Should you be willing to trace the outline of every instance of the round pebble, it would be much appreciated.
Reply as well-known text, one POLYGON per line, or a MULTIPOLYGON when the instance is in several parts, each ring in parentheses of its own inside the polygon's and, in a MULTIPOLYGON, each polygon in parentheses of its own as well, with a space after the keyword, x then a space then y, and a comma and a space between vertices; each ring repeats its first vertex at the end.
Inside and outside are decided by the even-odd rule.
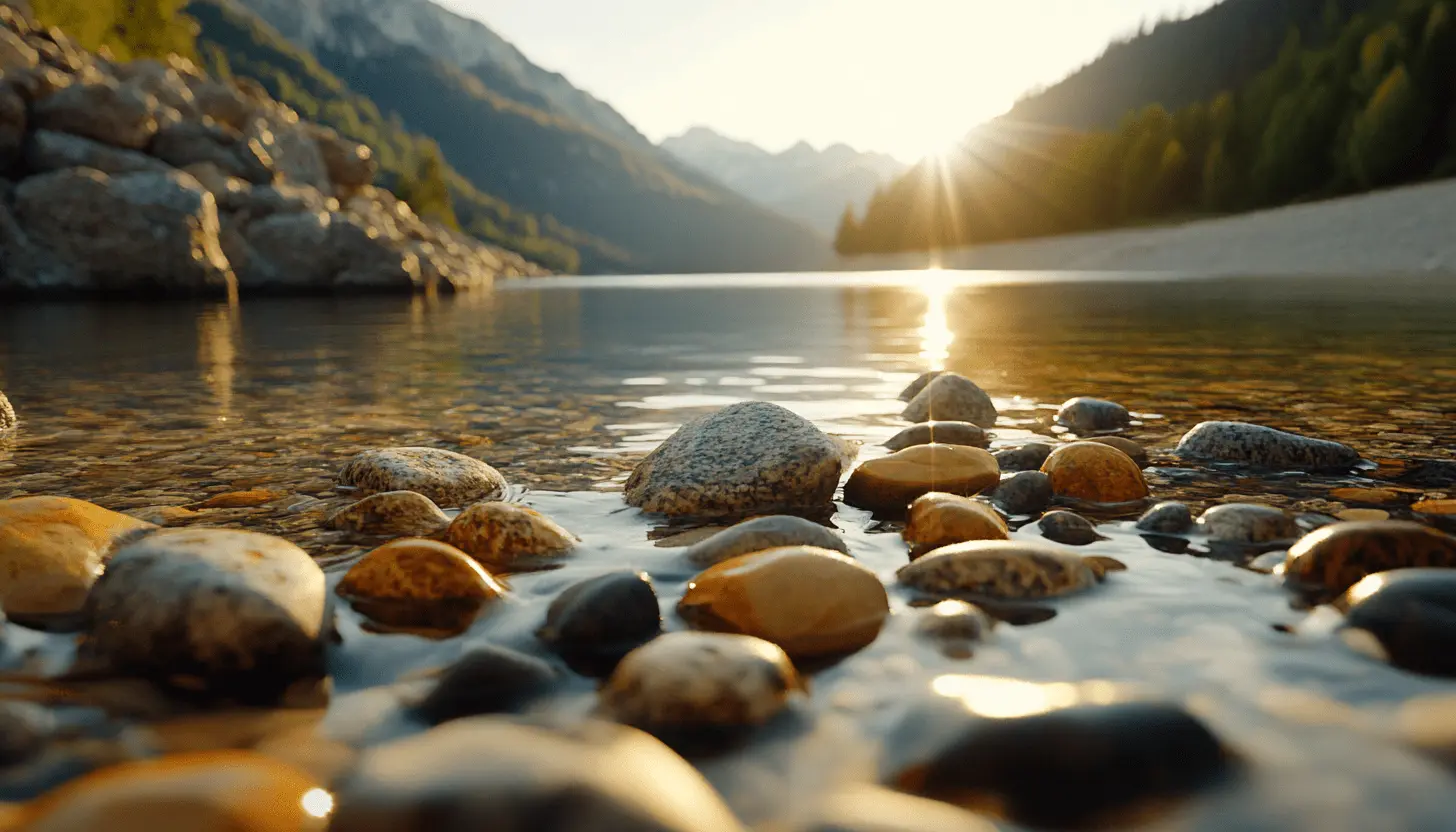
POLYGON ((1379 521, 1375 522, 1340 522, 1325 526, 1304 536, 1289 551, 1283 568, 1287 587, 1317 600, 1336 597, 1369 575, 1392 570, 1417 567, 1456 568, 1456 537, 1417 523, 1405 521, 1379 521))
POLYGON ((366 451, 357 455, 346 464, 338 476, 342 484, 356 487, 366 493, 410 491, 422 494, 440 507, 462 507, 476 502, 498 500, 505 496, 507 487, 504 477, 492 467, 483 462, 456 452, 433 448, 406 447, 366 451))
POLYGON ((1016 448, 1006 449, 995 452, 994 456, 1001 471, 1007 472, 1030 471, 1038 471, 1054 449, 1052 445, 1041 442, 1031 442, 1016 448))
POLYGON ((1150 492, 1140 469, 1132 459, 1120 451, 1105 445, 1082 441, 1060 446, 1048 457, 1041 470, 1051 478, 1054 493, 1058 496, 1099 503, 1122 503, 1146 498, 1150 492))
POLYGON ((902 512, 918 497, 929 492, 936 491, 968 496, 994 486, 999 482, 999 471, 995 459, 985 450, 955 445, 920 445, 881 458, 866 461, 855 470, 844 486, 844 501, 851 506, 882 512, 902 512))
POLYGON ((700 568, 705 568, 731 558, 779 547, 801 545, 833 550, 848 554, 848 545, 840 535, 822 525, 802 518, 789 515, 775 515, 748 520, 721 531, 689 547, 684 554, 686 561, 700 568))
POLYGON ((969 379, 955 373, 948 372, 935 376, 915 397, 910 400, 901 416, 914 424, 935 421, 958 421, 969 422, 985 428, 993 428, 997 419, 997 410, 989 395, 969 379))
POLYGON ((1195 526, 1195 520, 1189 507, 1181 502, 1168 501, 1159 503, 1147 510, 1138 520, 1135 525, 1136 530, 1161 534, 1179 535, 1191 532, 1195 526))
POLYGON ((349 600, 354 608, 372 620, 387 627, 440 636, 456 635, 467 630, 487 603, 502 596, 505 591, 476 561, 449 544, 431 540, 406 538, 390 542, 372 551, 350 569, 335 589, 338 595, 349 600))
POLYGON ((943 370, 936 370, 923 373, 914 380, 902 390, 898 397, 902 402, 908 402, 912 400, 932 381, 947 372, 943 370))
POLYGON ((557 650, 577 672, 590 676, 604 676, 610 673, 623 656, 640 645, 657 637, 663 631, 659 603, 650 577, 642 572, 624 570, 594 577, 568 587, 553 600, 547 612, 545 623, 537 632, 539 638, 557 650))
POLYGON ((1069 511, 1055 511, 1045 514, 1038 522, 1038 528, 1047 539, 1063 544, 1077 546, 1087 545, 1105 538, 1097 532, 1095 525, 1084 517, 1069 511))
POLYGON ((1301 533, 1293 515, 1283 509, 1255 503, 1230 503, 1211 507, 1200 516, 1197 522, 1198 530, 1207 535, 1213 540, 1231 543, 1253 544, 1297 539, 1301 533))
POLYGON ((1007 600, 1045 598, 1069 594, 1092 587, 1100 580, 1101 561, 1090 561, 1058 546, 1034 541, 1013 540, 1009 541, 972 541, 939 549, 899 569, 896 575, 899 581, 910 588, 933 595, 950 596, 962 593, 1007 600))
POLYGON ((932 550, 956 543, 974 540, 1009 539, 1009 532, 1005 522, 997 512, 988 505, 958 495, 934 492, 920 496, 911 504, 902 537, 910 548, 909 554, 912 560, 932 550))
POLYGON ((21 497, 0 501, 0 608, 11 614, 63 614, 79 611, 113 547, 157 526, 80 500, 62 497, 21 497))
POLYGON ((1347 471, 1360 462, 1359 454, 1350 447, 1334 442, 1310 438, 1264 426, 1238 422, 1209 421, 1200 423, 1183 436, 1176 450, 1177 454, 1187 459, 1221 462, 1234 462, 1268 469, 1318 471, 1347 471))
POLYGON ((450 518, 426 496, 408 491, 392 491, 372 495, 338 510, 327 518, 327 525, 335 529, 370 535, 394 535, 428 537, 439 533, 450 524, 450 518))
POLYGON ((1415 673, 1456 678, 1456 569, 1398 569, 1367 576, 1345 593, 1337 605, 1347 610, 1345 627, 1367 633, 1379 643, 1383 657, 1393 665, 1415 673))
POLYGON ((556 669, 541 659, 501 647, 487 644, 473 648, 441 672, 434 686, 411 709, 416 716, 433 725, 452 720, 485 714, 513 711, 525 703, 549 690, 561 677, 556 669))
POLYGON ((531 562, 564 554, 578 543, 578 538, 549 518, 530 508, 510 503, 488 502, 469 506, 449 524, 444 536, 445 540, 493 570, 510 571, 521 561, 531 562))
POLYGON ((1051 480, 1048 475, 1038 470, 1023 470, 1003 479, 991 494, 991 501, 1009 515, 1015 516, 1039 514, 1052 504, 1054 494, 1051 480))
POLYGON ((893 452, 919 445, 935 444, 962 445, 981 448, 986 448, 989 444, 989 437, 984 429, 970 422, 940 421, 918 424, 904 429, 885 442, 884 446, 893 452))
POLYGON ((1138 443, 1124 437, 1116 436, 1100 436, 1096 437, 1090 437, 1084 440, 1114 448, 1126 454, 1141 468, 1147 468, 1150 462, 1147 450, 1138 443))
POLYGON ((1056 422, 1079 434, 1084 434, 1120 430, 1128 426, 1131 421, 1131 415, 1125 407, 1115 402, 1086 396, 1071 399, 1062 404, 1056 415, 1056 422))

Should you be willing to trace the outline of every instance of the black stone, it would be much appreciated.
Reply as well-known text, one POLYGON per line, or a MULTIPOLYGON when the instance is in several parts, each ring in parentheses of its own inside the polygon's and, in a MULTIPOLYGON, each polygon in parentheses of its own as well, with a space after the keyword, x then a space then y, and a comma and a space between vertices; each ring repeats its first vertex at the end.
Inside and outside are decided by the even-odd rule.
POLYGON ((436 725, 450 720, 485 714, 511 712, 548 690, 560 678, 557 670, 543 660, 505 648, 488 645, 468 651, 443 672, 435 686, 426 697, 413 707, 414 714, 426 722, 436 725))
POLYGON ((1053 450, 1051 445, 1039 442, 1032 442, 1017 448, 1001 450, 992 454, 997 459, 1001 472, 1031 471, 1039 470, 1053 450))
POLYGON ((1009 515, 1033 515, 1042 512, 1052 503, 1054 493, 1050 478, 1047 474, 1037 471, 1022 471, 1004 479, 991 494, 991 501, 1009 515))
POLYGON ((537 632, 538 638, 552 646, 574 670, 587 676, 602 677, 609 675, 628 652, 654 638, 662 632, 661 614, 658 600, 649 575, 633 571, 621 571, 606 574, 578 583, 564 590, 549 606, 545 623, 537 632))
MULTIPOLYGON (((1433 568, 1395 570, 1379 574, 1380 586, 1372 593, 1350 604, 1345 626, 1367 631, 1377 639, 1386 652, 1392 665, 1415 673, 1456 678, 1456 570, 1433 568)), ((1348 598, 1359 597, 1353 588, 1348 598)))
POLYGON ((1058 510, 1045 514, 1038 522, 1038 528, 1047 539, 1067 545, 1078 546, 1087 545, 1103 539, 1092 522, 1074 512, 1058 510))

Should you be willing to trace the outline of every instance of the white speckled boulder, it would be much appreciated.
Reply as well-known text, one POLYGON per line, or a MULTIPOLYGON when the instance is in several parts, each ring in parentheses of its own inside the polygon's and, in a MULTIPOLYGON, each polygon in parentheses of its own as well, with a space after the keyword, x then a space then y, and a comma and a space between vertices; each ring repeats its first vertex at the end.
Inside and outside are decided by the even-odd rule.
POLYGON ((1340 443, 1306 437, 1259 425, 1237 422, 1210 421, 1201 423, 1184 435, 1176 449, 1177 454, 1186 459, 1222 462, 1235 462, 1265 468, 1307 470, 1348 470, 1360 462, 1359 454, 1353 449, 1340 443))
POLYGON ((997 410, 989 395, 971 380, 958 374, 947 372, 934 377, 907 405, 901 417, 909 421, 919 423, 935 421, 960 421, 972 423, 983 428, 994 427, 997 417, 997 410))
POLYGON ((498 500, 506 495, 507 485, 503 476, 486 463, 453 451, 431 448, 406 447, 366 451, 357 455, 346 464, 339 476, 341 483, 358 488, 366 494, 394 491, 412 491, 423 495, 441 507, 461 507, 477 502, 498 500))

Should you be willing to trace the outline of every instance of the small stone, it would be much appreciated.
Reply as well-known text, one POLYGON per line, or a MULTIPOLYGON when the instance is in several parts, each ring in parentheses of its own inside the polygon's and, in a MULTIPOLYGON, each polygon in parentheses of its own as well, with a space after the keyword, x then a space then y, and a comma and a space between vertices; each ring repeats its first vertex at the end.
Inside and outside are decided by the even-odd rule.
POLYGON ((1355 509, 1347 509, 1336 513, 1336 518, 1343 521, 1362 522, 1386 520, 1390 518, 1389 512, 1380 509, 1359 508, 1355 509))
POLYGON ((972 646, 987 636, 992 631, 994 620, 978 607, 961 600, 947 599, 917 613, 913 630, 917 636, 936 643, 945 655, 955 658, 969 658, 972 653, 972 646))
POLYGON ((677 608, 679 614, 696 629, 751 635, 773 642, 798 659, 853 653, 874 641, 889 613, 887 592, 873 571, 838 552, 802 546, 775 549, 727 560, 701 573, 691 581, 677 608))
POLYGON ((45 750, 54 723, 46 709, 34 704, 21 702, 0 702, 0 770, 8 769, 34 759, 45 750))
POLYGON ((1316 530, 1304 536, 1289 550, 1284 567, 1286 586, 1315 600, 1335 598, 1369 575, 1392 570, 1419 567, 1456 568, 1456 537, 1417 523, 1404 521, 1380 521, 1376 522, 1339 522, 1316 530))
POLYGON ((973 540, 1004 540, 1010 537, 1004 520, 988 505, 953 494, 933 492, 921 496, 911 504, 902 537, 910 547, 909 557, 913 560, 930 551, 952 544, 973 540))
POLYGON ((978 426, 969 422, 940 421, 918 424, 902 430, 883 444, 891 451, 898 451, 918 445, 935 444, 962 445, 980 448, 986 448, 989 444, 989 438, 985 430, 978 426))
POLYGON ((1008 514, 1014 516, 1040 514, 1053 502, 1054 494, 1050 477, 1038 470, 1027 470, 1018 472, 1002 480, 991 495, 992 502, 1008 514))
POLYGON ((1045 514, 1038 522, 1038 528, 1047 539, 1063 544, 1075 546, 1087 545, 1105 538, 1097 532, 1096 527, 1092 522, 1074 512, 1058 510, 1045 514))
POLYGON ((11 614, 61 614, 79 611, 111 551, 120 543, 156 527, 152 524, 83 501, 62 497, 22 497, 0 501, 0 608, 11 614))
POLYGON ((999 827, 989 821, 943 802, 918 797, 884 788, 869 786, 853 786, 833 794, 805 825, 795 828, 797 832, 998 832, 999 827))
POLYGON ((924 372, 904 388, 897 398, 904 402, 910 402, 932 381, 945 373, 944 369, 924 372))
POLYGON ((16 426, 18 422, 18 418, 14 409, 11 403, 2 391, 0 391, 0 431, 8 430, 16 426))
POLYGON ((486 604, 504 595, 505 591, 476 561, 449 544, 431 540, 406 538, 390 542, 372 551, 350 569, 336 588, 336 593, 349 601, 355 609, 373 621, 391 628, 433 635, 454 636, 469 628, 486 604))
POLYGON ((426 496, 411 491, 390 491, 372 495, 338 510, 328 517, 326 523, 331 528, 368 535, 399 535, 427 537, 437 534, 450 525, 450 518, 426 496))
POLYGON ((546 691, 559 680, 560 674, 550 664, 535 657, 494 645, 483 645, 468 651, 442 672, 433 688, 411 708, 413 713, 430 724, 435 725, 452 720, 492 713, 510 712, 546 691))
POLYGON ((1185 534, 1194 530, 1195 522, 1191 509, 1183 503, 1172 501, 1158 503, 1146 511, 1135 524, 1136 530, 1161 534, 1178 535, 1185 534))
POLYGON ((1456 677, 1456 570, 1415 568, 1372 574, 1353 586, 1336 604, 1346 611, 1345 628, 1361 630, 1376 638, 1384 654, 1383 658, 1395 666, 1413 672, 1432 676, 1456 677))
POLYGON ((445 540, 494 570, 509 571, 520 563, 560 555, 572 549, 579 541, 575 536, 547 517, 528 507, 500 502, 474 504, 461 512, 445 531, 445 540))
POLYGON ((1031 442, 1016 448, 1000 450, 994 453, 1001 471, 1006 472, 1033 471, 1039 470, 1053 450, 1053 446, 1049 444, 1040 442, 1031 442))
POLYGON ((955 445, 919 445, 881 458, 866 461, 855 470, 844 486, 844 500, 849 505, 874 511, 903 512, 913 500, 922 495, 934 491, 970 496, 996 485, 999 481, 999 471, 995 459, 985 450, 955 445))
POLYGON ((477 502, 498 500, 505 496, 507 488, 504 477, 486 463, 453 451, 431 448, 394 448, 362 452, 354 457, 339 474, 341 484, 357 487, 367 494, 395 491, 412 491, 422 494, 441 507, 461 507, 477 502))
POLYGON ((795 413, 769 402, 742 402, 687 423, 639 463, 625 483, 626 502, 647 512, 676 516, 716 517, 818 511, 831 505, 848 449, 795 413))
POLYGON ((138 520, 160 526, 169 526, 197 518, 200 513, 180 506, 153 506, 128 511, 124 513, 138 520))
POLYGON ((731 558, 775 548, 800 545, 832 550, 848 554, 848 546, 842 537, 824 526, 805 519, 789 515, 776 515, 751 519, 721 531, 690 546, 683 555, 688 562, 700 568, 706 568, 731 558))
POLYGON ((1128 455, 1141 468, 1148 467, 1150 460, 1146 449, 1136 442, 1121 436, 1100 436, 1087 438, 1085 441, 1101 444, 1114 448, 1128 455))
POLYGON ((1229 503, 1208 508, 1198 519, 1198 529, 1213 540, 1232 543, 1253 544, 1274 541, 1294 540, 1300 536, 1300 530, 1293 515, 1282 509, 1254 503, 1229 503))
POLYGON ((253 489, 253 490, 223 493, 214 496, 197 505, 197 509, 225 509, 254 507, 275 501, 286 495, 285 493, 263 489, 253 489))
POLYGON ((1082 441, 1060 446, 1048 457, 1041 470, 1051 478, 1054 493, 1058 496, 1099 503, 1120 503, 1144 499, 1150 494, 1140 468, 1124 453, 1105 445, 1082 441))
POLYGON ((610 674, 622 657, 642 644, 655 638, 663 631, 659 603, 650 577, 644 573, 629 570, 610 573, 586 580, 567 588, 554 599, 547 612, 545 623, 537 632, 538 638, 550 645, 577 671, 587 676, 604 676, 610 674))
POLYGON ((1390 489, 1370 488, 1335 488, 1330 493, 1330 499, 1348 503, 1361 503, 1381 505, 1401 502, 1401 493, 1390 489))
POLYGON ((1411 510, 1417 513, 1438 516, 1445 516, 1456 515, 1456 499, 1445 499, 1443 500, 1422 500, 1412 505, 1411 510))
POLYGON ((1359 454, 1350 447, 1334 442, 1305 437, 1264 426, 1238 422, 1202 422, 1185 434, 1175 452, 1186 459, 1220 462, 1234 462, 1267 469, 1317 471, 1346 471, 1360 463, 1359 454))
POLYGON ((1090 588, 1099 581, 1099 571, 1085 559, 1063 548, 1035 541, 1013 540, 1009 541, 972 541, 939 549, 899 569, 896 576, 901 583, 918 591, 937 596, 964 594, 1009 600, 1045 598, 1069 594, 1090 588))
POLYGON ((1056 416, 1057 423, 1079 434, 1087 434, 1125 429, 1131 421, 1131 415, 1125 407, 1115 402, 1084 396, 1068 400, 1061 406, 1056 416))
POLYGON ((958 374, 948 372, 935 377, 909 402, 901 416, 908 421, 918 423, 942 420, 971 422, 984 428, 994 427, 997 419, 997 410, 989 395, 972 381, 958 374))

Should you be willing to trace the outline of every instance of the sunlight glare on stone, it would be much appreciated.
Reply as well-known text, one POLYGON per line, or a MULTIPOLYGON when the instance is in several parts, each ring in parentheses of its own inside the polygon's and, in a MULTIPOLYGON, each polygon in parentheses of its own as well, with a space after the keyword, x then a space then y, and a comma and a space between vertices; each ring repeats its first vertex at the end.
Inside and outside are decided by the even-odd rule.
POLYGON ((920 357, 925 363, 925 370, 944 370, 955 335, 949 325, 947 303, 954 286, 953 280, 937 268, 928 269, 920 287, 926 299, 926 309, 920 331, 921 349, 920 357))
POLYGON ((309 789, 302 797, 301 803, 303 809, 310 817, 321 818, 327 817, 334 809, 334 797, 327 791, 320 788, 309 789))

